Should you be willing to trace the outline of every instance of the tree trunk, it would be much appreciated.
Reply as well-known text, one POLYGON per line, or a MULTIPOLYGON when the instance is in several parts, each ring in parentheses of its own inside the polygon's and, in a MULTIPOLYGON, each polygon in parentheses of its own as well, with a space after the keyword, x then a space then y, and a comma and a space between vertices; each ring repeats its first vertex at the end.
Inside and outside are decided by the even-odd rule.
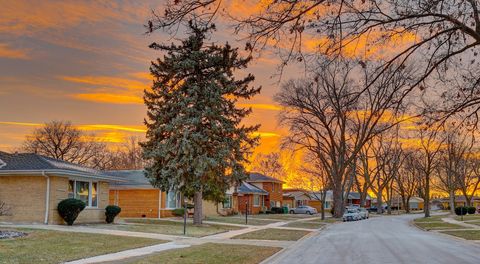
POLYGON ((202 196, 202 190, 195 192, 194 197, 194 215, 193 224, 200 225, 202 224, 203 217, 202 206, 203 201, 202 196))
POLYGON ((449 193, 449 200, 450 212, 451 214, 455 214, 455 195, 453 191, 451 190, 449 193))
POLYGON ((424 208, 424 216, 426 217, 430 217, 430 205, 429 207, 430 201, 430 178, 429 174, 426 178, 425 187, 425 191, 424 208))
POLYGON ((344 208, 343 193, 341 186, 337 187, 336 186, 333 190, 334 210, 334 215, 332 215, 336 218, 341 218, 343 215, 344 208))
POLYGON ((322 195, 321 200, 321 220, 325 220, 325 203, 326 195, 326 191, 323 191, 321 197, 322 195))
POLYGON ((382 214, 383 212, 383 202, 382 193, 382 189, 379 189, 377 193, 377 214, 382 214))

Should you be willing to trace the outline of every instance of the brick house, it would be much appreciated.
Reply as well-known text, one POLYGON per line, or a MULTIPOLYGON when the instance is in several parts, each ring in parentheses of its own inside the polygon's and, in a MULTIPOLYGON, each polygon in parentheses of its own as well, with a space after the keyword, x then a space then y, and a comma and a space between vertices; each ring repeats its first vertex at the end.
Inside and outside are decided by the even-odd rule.
POLYGON ((248 214, 257 214, 261 211, 264 211, 266 198, 269 194, 268 192, 262 189, 257 187, 254 185, 247 182, 243 182, 237 189, 236 193, 234 194, 237 198, 238 201, 236 211, 244 215, 248 207, 248 214))
POLYGON ((108 204, 109 198, 109 184, 116 179, 102 172, 75 164, 30 153, 12 154, 0 151, 0 202, 3 202, 8 209, 5 215, 0 216, 0 221, 54 224, 63 224, 63 219, 58 215, 57 206, 60 201, 69 198, 75 198, 83 201, 88 205, 77 218, 76 223, 105 222, 105 208, 108 204))
POLYGON ((275 178, 258 173, 253 172, 249 174, 249 178, 244 181, 255 186, 269 193, 265 196, 264 206, 269 210, 273 207, 281 207, 283 203, 283 186, 284 182, 275 178))

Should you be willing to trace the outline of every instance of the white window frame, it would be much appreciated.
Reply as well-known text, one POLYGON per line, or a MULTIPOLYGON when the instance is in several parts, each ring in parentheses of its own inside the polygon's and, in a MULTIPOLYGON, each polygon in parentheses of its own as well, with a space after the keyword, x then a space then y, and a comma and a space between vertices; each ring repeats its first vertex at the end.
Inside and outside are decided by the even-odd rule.
POLYGON ((260 207, 260 195, 256 194, 254 194, 253 199, 253 206, 256 207, 260 207), (258 202, 256 205, 256 196, 258 198, 258 202))
POLYGON ((169 207, 170 200, 169 199, 169 193, 173 192, 173 190, 171 191, 167 191, 166 194, 166 205, 165 203, 166 208, 164 209, 177 209, 181 207, 179 206, 181 201, 180 193, 178 192, 174 192, 175 194, 175 207, 169 207))
POLYGON ((231 195, 226 195, 226 199, 224 199, 229 201, 229 207, 225 207, 225 202, 226 201, 222 202, 222 208, 225 209, 229 209, 233 208, 233 196, 231 195))
POLYGON ((70 181, 73 181, 73 198, 76 199, 76 193, 77 182, 88 182, 89 184, 88 202, 86 206, 86 208, 98 208, 99 202, 99 189, 100 185, 99 182, 95 181, 83 180, 69 179, 69 183, 67 184, 70 184, 70 181), (97 200, 97 204, 96 206, 92 206, 93 199, 92 198, 93 183, 96 183, 97 189, 96 188, 97 194, 96 198, 97 200))

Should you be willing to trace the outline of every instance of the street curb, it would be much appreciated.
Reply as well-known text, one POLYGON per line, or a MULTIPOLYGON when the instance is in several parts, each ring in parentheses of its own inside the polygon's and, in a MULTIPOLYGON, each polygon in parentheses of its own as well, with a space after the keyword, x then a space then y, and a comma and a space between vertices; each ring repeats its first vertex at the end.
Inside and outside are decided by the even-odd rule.
MULTIPOLYGON (((459 237, 451 235, 437 231, 433 230, 427 230, 420 227, 414 224, 413 220, 409 222, 409 225, 414 227, 419 230, 424 232, 428 232, 434 234, 447 238, 456 240, 462 242, 463 242, 476 246, 480 247, 480 240, 469 240, 459 237)), ((450 230, 453 231, 455 230, 450 230)))

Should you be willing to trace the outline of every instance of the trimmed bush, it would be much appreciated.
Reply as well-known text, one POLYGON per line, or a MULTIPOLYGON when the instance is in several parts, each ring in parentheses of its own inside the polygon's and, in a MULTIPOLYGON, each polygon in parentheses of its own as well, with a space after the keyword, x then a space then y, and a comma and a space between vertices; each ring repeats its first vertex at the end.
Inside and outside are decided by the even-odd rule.
POLYGON ((105 208, 106 222, 108 223, 112 223, 114 222, 114 218, 121 212, 121 208, 119 206, 113 205, 109 205, 105 208))
POLYGON ((468 214, 475 214, 476 210, 476 208, 471 206, 466 208, 468 209, 467 210, 468 214))
POLYGON ((184 208, 179 208, 172 210, 172 214, 176 216, 181 216, 183 217, 185 213, 184 208))
POLYGON ((72 198, 68 198, 68 199, 63 200, 59 203, 57 207, 58 211, 59 214, 66 223, 71 226, 77 218, 80 213, 86 206, 86 205, 83 201, 76 199, 72 198))
POLYGON ((282 214, 283 212, 283 208, 279 207, 272 207, 271 210, 273 213, 278 214, 282 214))
POLYGON ((468 207, 464 207, 463 206, 459 207, 456 207, 455 210, 455 214, 460 216, 461 215, 466 215, 468 210, 468 207))

